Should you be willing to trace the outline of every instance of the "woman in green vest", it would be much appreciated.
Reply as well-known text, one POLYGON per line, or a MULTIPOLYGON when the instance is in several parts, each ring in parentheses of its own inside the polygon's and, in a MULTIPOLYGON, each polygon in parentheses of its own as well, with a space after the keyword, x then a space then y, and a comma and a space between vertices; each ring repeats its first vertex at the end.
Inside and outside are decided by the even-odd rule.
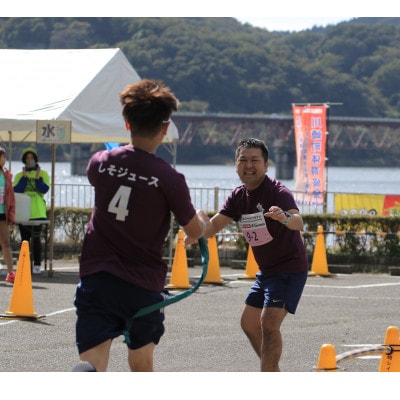
MULTIPOLYGON (((17 173, 14 180, 14 191, 17 193, 24 193, 30 197, 30 220, 42 220, 47 219, 46 204, 44 198, 50 187, 50 179, 48 173, 40 168, 38 161, 38 155, 36 149, 30 147, 22 150, 22 161, 24 165, 21 172, 17 173)), ((35 274, 40 274, 41 270, 41 226, 32 226, 19 224, 20 233, 21 237, 21 241, 27 241, 30 243, 31 236, 33 236, 33 255, 34 265, 32 271, 35 274)))

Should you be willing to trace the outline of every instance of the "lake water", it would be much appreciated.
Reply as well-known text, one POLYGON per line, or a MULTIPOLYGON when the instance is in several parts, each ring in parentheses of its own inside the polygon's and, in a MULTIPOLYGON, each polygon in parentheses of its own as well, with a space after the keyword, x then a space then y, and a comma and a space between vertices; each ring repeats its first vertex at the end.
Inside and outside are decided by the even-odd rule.
MULTIPOLYGON (((353 168, 327 167, 327 212, 334 212, 334 193, 369 194, 400 194, 400 169, 380 168, 353 168)), ((176 169, 184 174, 191 190, 192 199, 196 208, 201 208, 207 211, 214 211, 222 205, 230 190, 239 185, 240 181, 233 165, 177 165, 176 169), (216 197, 213 188, 221 189, 216 197)), ((71 163, 61 163, 55 162, 55 206, 68 207, 91 208, 94 200, 93 191, 85 175, 77 176, 71 176, 71 163)), ((12 163, 11 170, 15 175, 22 165, 19 161, 12 163)), ((41 167, 51 175, 52 167, 51 163, 41 163, 41 167)), ((289 189, 294 190, 294 180, 281 180, 289 189)), ((306 206, 300 208, 302 212, 320 212, 315 209, 311 209, 306 206)), ((275 167, 271 166, 268 172, 269 176, 275 177, 275 167)), ((47 203, 50 204, 50 191, 45 198, 47 203)))
MULTIPOLYGON (((400 168, 366 168, 362 167, 358 168, 348 167, 327 167, 327 192, 348 193, 389 194, 400 194, 400 168)), ((177 165, 176 169, 184 174, 190 188, 211 188, 218 187, 222 189, 231 189, 241 183, 236 174, 234 165, 177 165)), ((71 167, 70 163, 61 163, 55 162, 55 183, 69 184, 88 184, 86 176, 71 176, 71 167)), ((294 179, 292 180, 281 180, 289 189, 293 190, 294 186, 294 179)), ((15 175, 21 167, 18 162, 13 162, 11 169, 15 175)), ((51 176, 51 163, 41 163, 42 168, 45 169, 51 176)), ((268 173, 270 177, 275 177, 275 167, 270 166, 268 173)))
MULTIPOLYGON (((327 192, 352 193, 395 194, 400 194, 400 169, 376 168, 350 168, 332 167, 327 169, 327 192)), ((212 187, 217 186, 221 188, 232 188, 240 184, 234 166, 223 166, 207 165, 203 166, 179 165, 175 168, 185 174, 190 187, 212 187)), ((294 179, 292 180, 281 180, 289 189, 294 190, 294 179)), ((268 172, 269 177, 275 177, 275 167, 271 166, 268 172)))

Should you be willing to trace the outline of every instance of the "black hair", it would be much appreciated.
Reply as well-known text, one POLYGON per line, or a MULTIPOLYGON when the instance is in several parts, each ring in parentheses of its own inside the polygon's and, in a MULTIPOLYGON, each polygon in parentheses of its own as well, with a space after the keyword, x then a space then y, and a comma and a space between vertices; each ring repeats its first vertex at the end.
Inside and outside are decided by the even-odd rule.
POLYGON ((34 159, 37 164, 38 162, 38 158, 37 154, 36 154, 32 151, 28 151, 24 153, 22 157, 22 161, 25 165, 26 162, 26 158, 27 154, 31 153, 32 154, 34 159))
POLYGON ((260 148, 262 152, 262 155, 266 163, 268 160, 269 155, 269 151, 267 146, 262 140, 254 138, 249 138, 240 141, 236 149, 235 156, 237 160, 239 153, 242 148, 260 148))

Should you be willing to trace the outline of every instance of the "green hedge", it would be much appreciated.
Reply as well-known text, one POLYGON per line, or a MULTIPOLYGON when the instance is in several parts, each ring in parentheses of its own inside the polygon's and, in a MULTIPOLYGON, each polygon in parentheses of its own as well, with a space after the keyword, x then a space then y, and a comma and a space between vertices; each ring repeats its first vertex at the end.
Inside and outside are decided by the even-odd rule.
POLYGON ((344 215, 326 214, 324 215, 307 215, 303 216, 305 227, 303 234, 307 250, 310 251, 314 246, 318 226, 322 226, 327 244, 326 249, 329 254, 351 255, 355 254, 362 255, 387 256, 395 257, 400 256, 400 216, 386 217, 376 216, 344 215))
MULTIPOLYGON (((385 256, 396 257, 400 256, 400 216, 385 217, 373 216, 322 214, 308 214, 303 216, 305 227, 302 233, 308 254, 313 252, 318 227, 322 226, 326 241, 326 250, 328 254, 346 255, 385 256)), ((92 210, 77 208, 54 208, 54 226, 55 230, 54 243, 61 242, 79 246, 82 242, 92 210), (64 237, 60 240, 60 231, 64 237)), ((230 223, 218 238, 220 244, 230 242, 231 246, 240 251, 247 248, 246 242, 240 234, 240 228, 238 223, 230 223)), ((175 222, 171 233, 175 239, 179 227, 175 222)), ((166 239, 166 248, 170 239, 166 239)))

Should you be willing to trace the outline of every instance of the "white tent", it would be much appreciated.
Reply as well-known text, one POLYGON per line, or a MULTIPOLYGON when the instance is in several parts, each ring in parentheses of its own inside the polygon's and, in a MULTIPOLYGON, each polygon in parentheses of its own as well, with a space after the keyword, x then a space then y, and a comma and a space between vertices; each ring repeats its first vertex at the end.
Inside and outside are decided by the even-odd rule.
MULTIPOLYGON (((118 98, 119 92, 127 85, 141 79, 120 49, 90 49, 42 50, 0 49, 0 140, 4 142, 10 141, 15 142, 36 142, 36 120, 63 120, 72 121, 71 143, 80 143, 129 142, 129 134, 126 130, 121 113, 122 109, 118 98)), ((167 140, 179 138, 175 124, 170 124, 167 140)))
MULTIPOLYGON (((119 94, 126 85, 140 80, 139 76, 124 55, 120 49, 96 49, 42 50, 0 49, 0 142, 37 142, 36 133, 36 122, 52 120, 71 121, 71 143, 102 143, 111 142, 130 143, 130 134, 126 130, 122 115, 122 109, 119 99, 119 94)), ((49 277, 52 275, 54 209, 54 185, 52 185, 50 224, 50 266, 49 277)), ((176 141, 178 134, 175 124, 171 123, 165 140, 167 146, 172 143, 172 155, 176 157, 176 141)), ((55 150, 52 144, 52 182, 54 182, 54 172, 55 150)))

